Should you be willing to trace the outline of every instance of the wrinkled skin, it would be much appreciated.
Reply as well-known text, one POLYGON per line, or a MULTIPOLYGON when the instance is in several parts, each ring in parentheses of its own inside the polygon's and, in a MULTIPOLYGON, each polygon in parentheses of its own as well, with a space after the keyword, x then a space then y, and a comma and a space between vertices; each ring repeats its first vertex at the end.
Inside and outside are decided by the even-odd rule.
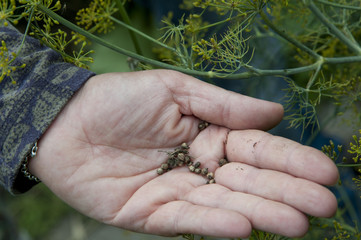
POLYGON ((336 200, 332 193, 321 185, 333 185, 338 179, 337 169, 331 160, 317 150, 280 137, 273 136, 263 131, 272 128, 282 119, 283 109, 281 105, 236 94, 173 71, 157 70, 140 72, 104 74, 92 77, 72 99, 40 140, 38 155, 30 161, 30 171, 41 179, 56 195, 83 214, 108 224, 139 232, 168 236, 186 233, 223 237, 247 237, 254 228, 293 237, 301 236, 307 232, 308 226, 307 214, 320 217, 331 217, 337 209, 336 200), (170 151, 183 142, 190 144, 190 155, 215 174, 216 184, 207 184, 203 176, 190 173, 185 166, 158 176, 155 170, 167 159, 167 154, 158 150, 170 151), (200 119, 208 121, 212 125, 200 132, 197 127, 200 119), (220 168, 216 162, 225 156, 231 162, 220 168))

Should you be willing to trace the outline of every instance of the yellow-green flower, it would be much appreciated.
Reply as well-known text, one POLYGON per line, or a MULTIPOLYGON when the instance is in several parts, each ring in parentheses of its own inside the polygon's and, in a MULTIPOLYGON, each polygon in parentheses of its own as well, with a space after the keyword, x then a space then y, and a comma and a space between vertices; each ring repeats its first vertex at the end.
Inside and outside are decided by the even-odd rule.
POLYGON ((20 65, 22 66, 13 66, 12 63, 16 57, 16 53, 12 52, 9 52, 7 47, 5 41, 2 40, 1 42, 0 51, 0 70, 1 68, 0 75, 0 81, 1 83, 3 79, 8 76, 12 79, 12 83, 16 83, 14 79, 11 77, 11 73, 15 71, 19 68, 23 68, 27 65, 25 64, 20 65))
POLYGON ((2 1, 0 4, 0 23, 6 26, 8 25, 7 21, 4 20, 10 20, 13 16, 16 9, 16 7, 15 0, 11 0, 9 1, 2 1))

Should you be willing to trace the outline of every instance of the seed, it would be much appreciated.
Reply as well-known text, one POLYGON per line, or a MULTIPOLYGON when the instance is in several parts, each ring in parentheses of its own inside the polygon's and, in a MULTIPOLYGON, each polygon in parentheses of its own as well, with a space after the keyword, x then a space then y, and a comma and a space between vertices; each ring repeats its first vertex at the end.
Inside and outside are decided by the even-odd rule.
POLYGON ((212 184, 216 183, 215 180, 216 179, 209 179, 211 180, 207 181, 207 184, 212 184))
POLYGON ((168 164, 168 166, 173 167, 176 165, 176 159, 174 158, 168 158, 167 162, 168 164))
POLYGON ((207 176, 207 178, 211 180, 212 179, 214 179, 214 175, 213 172, 209 172, 206 176, 207 176))
POLYGON ((199 162, 197 162, 194 164, 195 168, 196 168, 200 167, 201 163, 199 162))
POLYGON ((176 155, 180 153, 187 154, 189 153, 187 149, 180 148, 176 148, 172 154, 174 155, 172 156, 178 156, 176 155))
POLYGON ((162 165, 161 163, 161 167, 163 170, 167 170, 169 166, 168 165, 167 163, 163 163, 162 165))
POLYGON ((193 171, 197 174, 200 174, 201 172, 201 168, 195 168, 195 171, 193 171))
POLYGON ((180 161, 184 161, 185 159, 185 154, 183 153, 178 153, 177 157, 180 161))
POLYGON ((189 147, 187 143, 182 143, 181 146, 181 148, 185 149, 189 149, 189 147))
POLYGON ((179 151, 183 153, 185 154, 189 154, 189 151, 187 149, 183 149, 179 151))
POLYGON ((209 123, 205 121, 201 121, 198 125, 198 129, 201 131, 208 127, 209 125, 209 123))
POLYGON ((184 160, 187 165, 189 162, 191 162, 191 160, 190 156, 186 155, 184 160))
POLYGON ((220 167, 221 167, 228 163, 228 160, 224 158, 220 159, 218 163, 220 167))
POLYGON ((206 176, 208 172, 208 168, 204 168, 201 170, 201 174, 205 176, 205 174, 206 176))
POLYGON ((190 171, 193 172, 194 172, 196 168, 194 167, 196 166, 190 165, 189 168, 190 171))
POLYGON ((161 175, 165 172, 164 171, 162 168, 158 168, 157 170, 157 174, 160 175, 161 175))

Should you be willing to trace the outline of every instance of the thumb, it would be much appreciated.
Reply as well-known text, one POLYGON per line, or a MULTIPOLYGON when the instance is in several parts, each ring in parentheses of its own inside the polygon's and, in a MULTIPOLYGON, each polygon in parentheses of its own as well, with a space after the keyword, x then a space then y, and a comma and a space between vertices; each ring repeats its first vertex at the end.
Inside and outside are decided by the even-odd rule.
POLYGON ((185 115, 193 115, 205 121, 232 129, 259 129, 266 130, 271 128, 278 124, 282 119, 284 111, 281 104, 271 102, 257 99, 226 90, 222 88, 206 83, 187 75, 178 72, 168 71, 168 74, 159 74, 163 77, 161 79, 167 84, 168 88, 172 91, 174 100, 180 107, 181 113, 185 115))

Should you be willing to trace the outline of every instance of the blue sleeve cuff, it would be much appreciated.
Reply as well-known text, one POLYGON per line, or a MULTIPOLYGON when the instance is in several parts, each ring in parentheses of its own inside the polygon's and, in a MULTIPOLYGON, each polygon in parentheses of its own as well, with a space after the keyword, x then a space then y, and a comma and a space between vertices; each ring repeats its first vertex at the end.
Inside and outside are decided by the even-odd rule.
MULTIPOLYGON (((71 98, 94 73, 89 71, 64 62, 60 54, 49 48, 43 45, 37 40, 30 37, 26 37, 26 41, 21 49, 20 53, 11 64, 13 66, 19 66, 26 64, 25 68, 18 68, 0 82, 0 182, 10 193, 19 193, 27 191, 36 183, 25 178, 20 171, 21 165, 26 156, 30 152, 32 147, 46 130, 62 109, 71 98)), ((7 47, 9 52, 16 52, 20 45, 23 35, 12 27, 0 27, 0 39, 4 41, 7 47)))

